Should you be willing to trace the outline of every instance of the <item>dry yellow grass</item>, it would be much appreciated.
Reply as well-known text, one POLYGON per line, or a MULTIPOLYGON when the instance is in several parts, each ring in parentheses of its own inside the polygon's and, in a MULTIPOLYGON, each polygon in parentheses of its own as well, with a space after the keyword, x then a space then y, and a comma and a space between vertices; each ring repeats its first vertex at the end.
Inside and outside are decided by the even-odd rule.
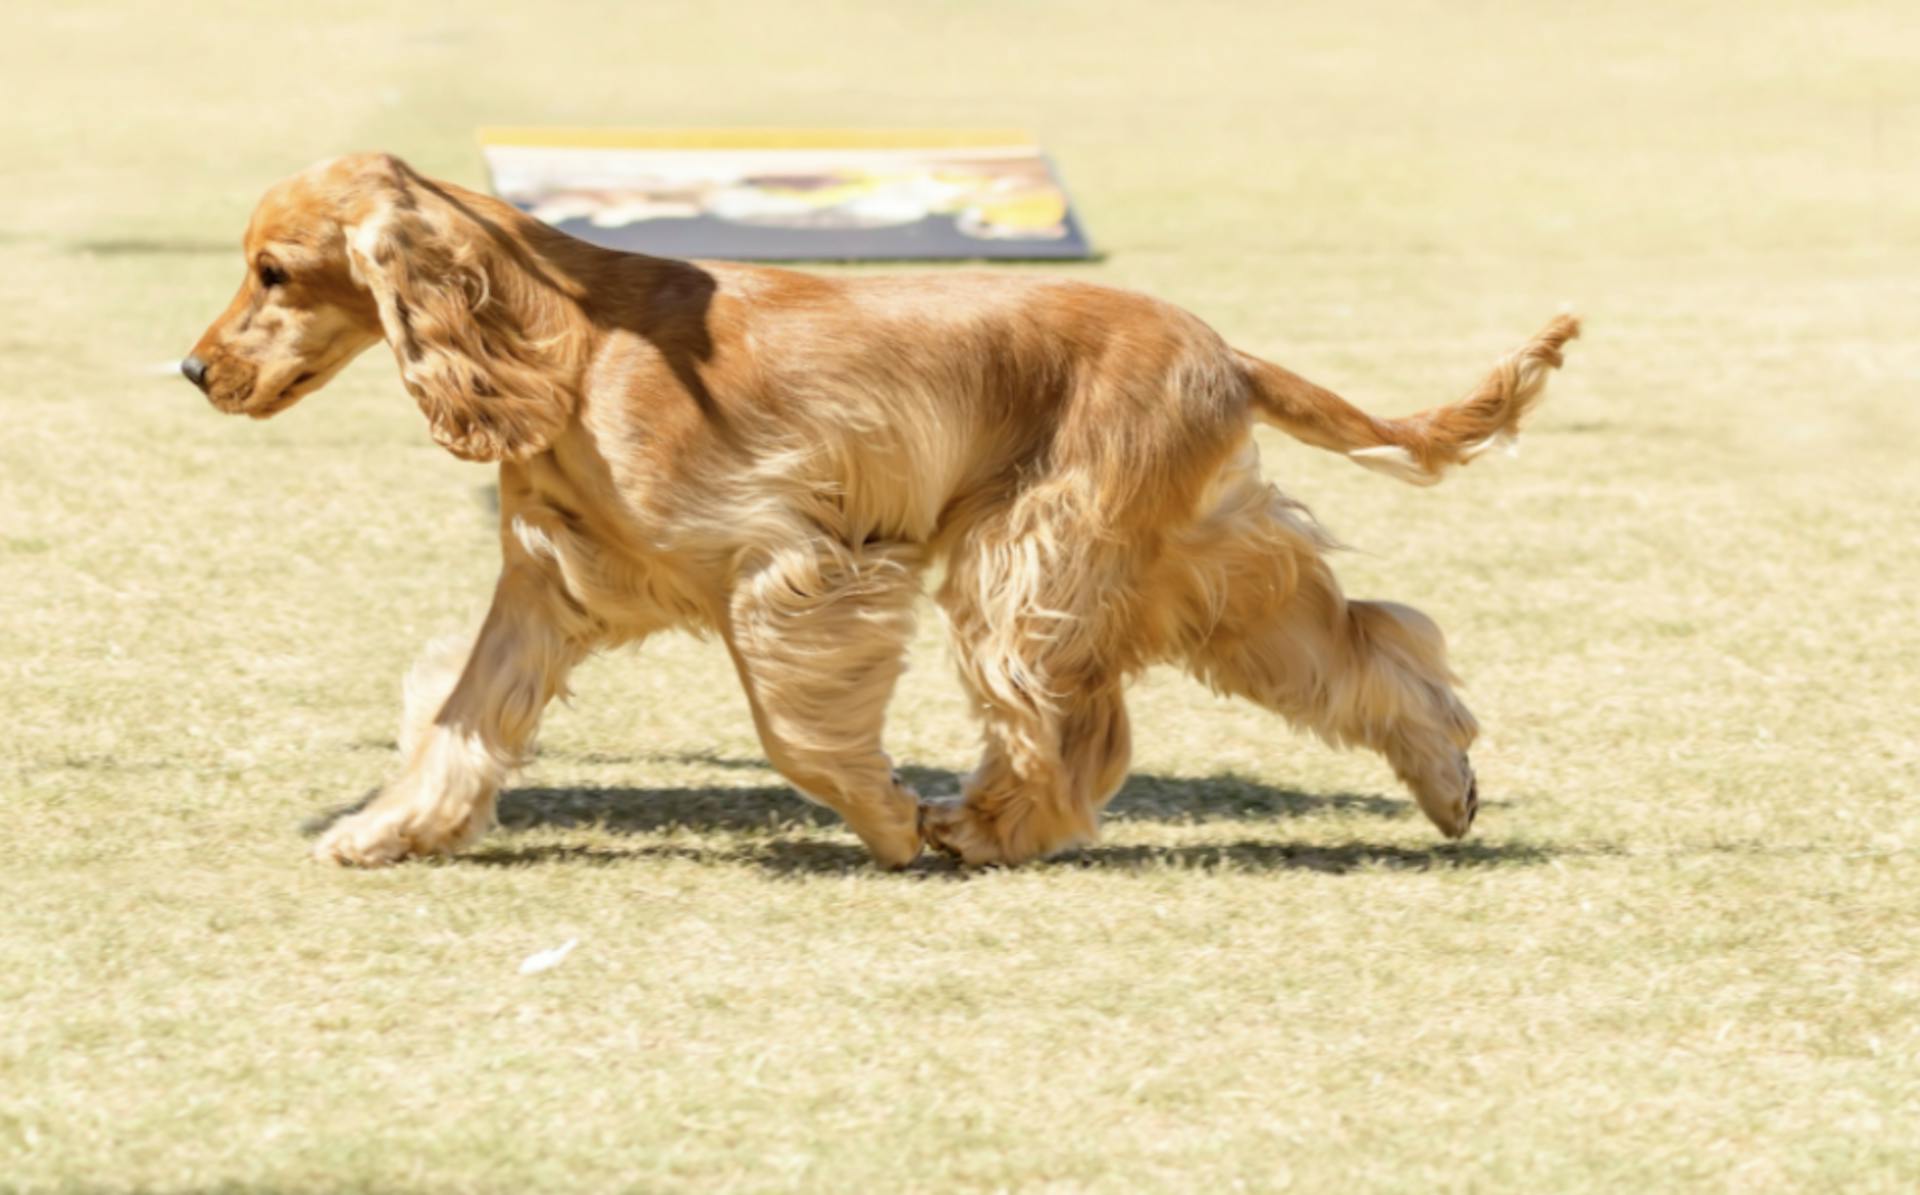
MULTIPOLYGON (((4 199, 0 265, 0 1188, 132 1190, 1493 1190, 1910 1190, 1920 1184, 1920 747, 1920 469, 1920 34, 1900 3, 1539 6, 1104 4, 522 5, 269 5, 11 5, 0 18, 4 199), (1488 803, 1475 839, 1442 847, 1376 760, 1332 753, 1169 675, 1137 693, 1138 766, 1099 846, 1052 865, 969 878, 937 866, 886 876, 766 772, 722 652, 674 639, 588 666, 488 841, 457 862, 357 875, 308 865, 302 828, 387 771, 398 676, 426 637, 460 625, 487 593, 495 549, 476 494, 489 475, 437 453, 381 353, 272 424, 227 420, 150 365, 179 355, 231 290, 245 213, 268 180, 335 151, 387 147, 430 172, 477 182, 471 127, 495 122, 1028 124, 1054 148, 1110 261, 1078 272, 1185 303, 1238 342, 1393 413, 1449 395, 1565 299, 1590 322, 1517 460, 1489 460, 1435 491, 1413 491, 1273 438, 1268 469, 1359 550, 1341 562, 1353 592, 1415 602, 1447 626, 1488 734, 1476 754, 1488 803), (581 946, 550 973, 517 975, 521 958, 574 937, 581 946)), ((969 765, 973 741, 930 620, 895 712, 890 747, 933 788, 969 765)))

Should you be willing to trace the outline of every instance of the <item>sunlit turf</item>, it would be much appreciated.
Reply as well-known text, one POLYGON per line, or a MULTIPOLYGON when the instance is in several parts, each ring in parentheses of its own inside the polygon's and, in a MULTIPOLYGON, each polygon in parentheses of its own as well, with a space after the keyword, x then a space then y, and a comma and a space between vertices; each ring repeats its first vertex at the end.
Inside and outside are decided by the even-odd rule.
MULTIPOLYGON (((11 119, 0 126, 0 718, 0 1190, 546 1190, 1910 1190, 1920 1183, 1920 537, 1920 88, 1913 23, 1898 4, 1537 7, 1075 4, 534 6, 484 2, 406 6, 14 5, 0 19, 11 119), (1351 592, 1418 604, 1446 627, 1486 734, 1475 754, 1487 802, 1474 838, 1443 845, 1376 759, 1329 752, 1260 711, 1157 673, 1135 692, 1136 770, 1096 846, 1020 872, 968 875, 932 861, 890 876, 765 767, 722 649, 671 637, 588 664, 482 844, 450 863, 350 874, 307 863, 308 836, 390 770, 399 677, 421 644, 477 614, 497 559, 480 469, 433 449, 383 349, 273 423, 220 418, 160 364, 180 356, 241 275, 236 243, 253 197, 273 178, 343 149, 390 148, 431 172, 479 183, 474 125, 517 123, 1031 125, 1047 140, 1108 259, 1077 275, 1149 291, 1196 310, 1232 339, 1391 414, 1447 398, 1568 301, 1589 321, 1517 459, 1488 459, 1435 491, 1411 490, 1263 432, 1268 472, 1354 547, 1338 563, 1351 592), (522 977, 521 959, 574 938, 562 965, 522 977)), ((931 610, 890 724, 889 748, 924 791, 950 791, 976 747, 931 610)))

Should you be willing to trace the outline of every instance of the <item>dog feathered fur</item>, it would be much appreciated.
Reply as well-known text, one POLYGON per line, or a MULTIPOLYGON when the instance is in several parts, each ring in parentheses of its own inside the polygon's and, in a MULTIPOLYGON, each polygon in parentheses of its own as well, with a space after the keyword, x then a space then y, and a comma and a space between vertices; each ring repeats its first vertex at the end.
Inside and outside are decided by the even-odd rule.
POLYGON ((321 164, 270 189, 245 234, 249 278, 193 350, 218 408, 264 418, 320 387, 359 352, 385 339, 437 442, 464 459, 499 462, 503 566, 489 614, 472 642, 441 646, 409 681, 400 778, 317 844, 321 858, 364 866, 459 849, 488 827, 498 786, 529 749, 542 710, 587 653, 675 626, 716 632, 732 654, 770 761, 803 792, 837 810, 883 865, 902 866, 930 844, 975 863, 1016 863, 1086 839, 1126 773, 1130 740, 1124 687, 1147 664, 1172 661, 1223 692, 1251 698, 1333 742, 1381 751, 1443 833, 1464 834, 1477 806, 1467 751, 1477 726, 1456 695, 1439 629, 1414 609, 1345 599, 1324 558, 1328 544, 1304 510, 1261 479, 1249 429, 1255 419, 1409 481, 1426 483, 1514 434, 1578 326, 1563 315, 1499 365, 1467 399, 1402 419, 1378 419, 1285 369, 1233 349, 1192 315, 1142 296, 1078 282, 973 273, 829 279, 784 270, 618 254, 573 240, 493 199, 423 177, 389 155, 359 155, 321 164), (986 751, 957 803, 923 803, 897 781, 880 739, 924 571, 937 560, 960 676, 982 718, 986 751))

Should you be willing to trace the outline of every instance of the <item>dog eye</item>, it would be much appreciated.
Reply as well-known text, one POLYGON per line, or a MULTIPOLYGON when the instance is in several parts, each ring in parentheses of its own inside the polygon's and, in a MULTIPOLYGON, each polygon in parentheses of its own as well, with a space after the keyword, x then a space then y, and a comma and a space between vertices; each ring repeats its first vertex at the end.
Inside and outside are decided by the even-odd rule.
POLYGON ((271 288, 284 284, 287 280, 287 275, 282 269, 269 263, 261 263, 258 268, 259 281, 263 287, 271 288))

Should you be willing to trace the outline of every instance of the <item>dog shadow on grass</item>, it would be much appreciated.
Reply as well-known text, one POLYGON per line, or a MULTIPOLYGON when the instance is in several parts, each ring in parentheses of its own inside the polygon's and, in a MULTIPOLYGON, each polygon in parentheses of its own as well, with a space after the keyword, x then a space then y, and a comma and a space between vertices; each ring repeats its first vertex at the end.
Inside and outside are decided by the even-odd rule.
MULTIPOLYGON (((1550 859, 1549 851, 1526 844, 1451 843, 1422 848, 1366 843, 1320 843, 1244 840, 1179 846, 1093 845, 1026 865, 1026 869, 1070 869, 1141 873, 1158 871, 1313 872, 1337 876, 1359 871, 1443 871, 1536 865, 1550 859)), ((776 839, 714 847, 668 843, 620 847, 556 844, 512 844, 490 839, 447 863, 466 866, 525 867, 554 863, 601 866, 672 858, 701 864, 748 865, 774 877, 785 878, 871 872, 873 865, 866 851, 857 844, 793 839, 776 839)), ((898 874, 908 880, 960 880, 978 873, 944 856, 928 854, 898 874)))
MULTIPOLYGON (((497 834, 461 858, 472 864, 506 866, 558 861, 613 863, 636 858, 677 858, 695 861, 747 864, 779 876, 865 871, 872 866, 865 849, 850 838, 830 842, 790 831, 839 827, 837 815, 805 801, 785 785, 669 787, 523 788, 502 793, 497 834), (514 835, 537 829, 587 826, 618 837, 728 834, 725 842, 650 842, 616 846, 513 842, 514 835)), ((1347 873, 1363 869, 1436 870, 1530 864, 1546 860, 1540 847, 1473 841, 1410 847, 1395 844, 1295 842, 1262 838, 1189 845, 1088 845, 1037 866, 1128 871, 1180 868, 1347 873)), ((1366 794, 1302 792, 1230 775, 1196 779, 1135 773, 1109 805, 1102 821, 1110 827, 1131 822, 1176 825, 1220 823, 1275 824, 1309 814, 1331 812, 1395 821, 1419 816, 1411 801, 1366 794)), ((961 775, 941 769, 901 767, 901 779, 925 797, 955 796, 960 791, 961 775)), ((944 857, 927 856, 907 871, 909 877, 956 878, 968 873, 944 857)), ((763 771, 758 763, 702 757, 689 763, 763 771)))
MULTIPOLYGON (((456 865, 523 866, 553 862, 611 864, 651 858, 751 865, 774 875, 798 876, 863 871, 872 867, 865 849, 850 837, 824 842, 807 832, 841 827, 837 815, 805 800, 783 783, 660 788, 616 786, 524 787, 502 791, 495 833, 449 862, 456 865), (516 836, 543 829, 590 828, 605 837, 670 840, 616 845, 515 842, 516 836), (697 841, 709 835, 724 835, 724 841, 697 841)), ((1032 866, 1129 871, 1182 868, 1345 873, 1361 870, 1450 870, 1545 863, 1550 852, 1534 845, 1472 841, 1415 846, 1380 843, 1286 841, 1263 837, 1188 845, 1091 844, 1032 866)), ((1419 817, 1413 802, 1369 794, 1303 792, 1232 775, 1192 778, 1135 773, 1107 807, 1102 824, 1200 825, 1224 822, 1267 825, 1327 812, 1393 821, 1419 817)), ((900 779, 925 797, 951 797, 959 794, 962 775, 943 769, 902 766, 900 779)), ((957 878, 969 873, 944 857, 928 855, 907 870, 909 878, 957 878)), ((671 762, 767 774, 765 763, 700 755, 672 757, 671 762)), ((315 835, 371 800, 370 792, 361 801, 318 815, 302 828, 315 835)), ((655 758, 579 756, 578 763, 662 762, 655 758)))

